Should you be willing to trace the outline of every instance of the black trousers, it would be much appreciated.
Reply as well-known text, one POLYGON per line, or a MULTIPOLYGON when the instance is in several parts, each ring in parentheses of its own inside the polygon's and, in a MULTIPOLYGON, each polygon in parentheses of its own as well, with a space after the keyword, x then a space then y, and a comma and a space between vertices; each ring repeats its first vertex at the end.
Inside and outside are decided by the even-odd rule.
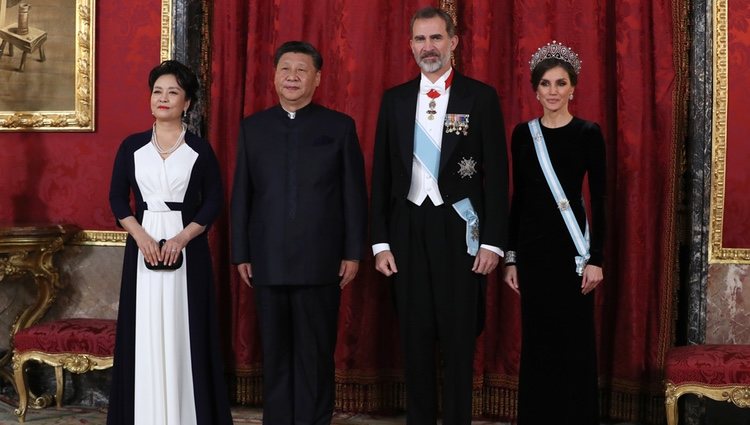
POLYGON ((465 236, 466 224, 450 205, 434 206, 428 198, 420 207, 408 202, 407 212, 400 217, 404 222, 396 225, 409 232, 408 245, 393 251, 398 271, 394 280, 396 301, 405 361, 407 393, 407 424, 414 425, 436 424, 437 420, 437 393, 438 383, 436 359, 439 355, 442 374, 442 416, 444 425, 467 425, 471 424, 473 367, 474 347, 484 300, 484 278, 470 271, 475 257, 468 255, 465 236))
POLYGON ((336 343, 337 323, 341 292, 338 284, 317 286, 255 286, 255 296, 260 326, 263 355, 263 394, 264 402, 263 425, 327 425, 331 423, 334 405, 334 352, 336 343))

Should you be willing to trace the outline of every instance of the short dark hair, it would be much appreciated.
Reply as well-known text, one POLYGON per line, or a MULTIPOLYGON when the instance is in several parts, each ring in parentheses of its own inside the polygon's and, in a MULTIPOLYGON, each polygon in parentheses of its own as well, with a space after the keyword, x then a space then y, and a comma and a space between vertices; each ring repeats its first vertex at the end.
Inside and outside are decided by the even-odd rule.
POLYGON ((435 17, 439 17, 444 20, 446 27, 446 31, 450 38, 456 35, 456 27, 451 16, 444 9, 428 6, 417 11, 412 17, 410 23, 410 29, 413 35, 413 27, 416 20, 421 19, 430 19, 435 17))
POLYGON ((311 56, 316 70, 321 70, 323 63, 323 58, 316 48, 310 43, 302 41, 287 41, 280 46, 276 51, 274 57, 274 67, 276 67, 281 57, 282 56, 287 53, 299 53, 311 56))
POLYGON ((544 60, 543 60, 535 67, 531 73, 531 81, 532 89, 536 90, 544 74, 549 70, 556 67, 561 67, 567 72, 571 85, 575 87, 577 84, 577 75, 572 65, 565 61, 555 58, 549 58, 544 60))
POLYGON ((196 76, 192 70, 180 62, 175 60, 165 60, 150 71, 149 78, 149 87, 152 92, 157 79, 164 75, 174 75, 179 86, 184 90, 186 100, 190 100, 189 110, 196 104, 199 87, 199 82, 196 76))

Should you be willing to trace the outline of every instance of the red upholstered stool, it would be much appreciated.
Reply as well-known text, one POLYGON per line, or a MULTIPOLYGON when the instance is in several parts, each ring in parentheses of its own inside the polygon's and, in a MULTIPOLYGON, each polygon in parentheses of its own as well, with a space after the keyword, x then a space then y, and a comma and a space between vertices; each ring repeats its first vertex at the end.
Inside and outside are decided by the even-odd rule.
POLYGON ((701 397, 705 396, 718 401, 730 401, 739 407, 750 407, 750 345, 693 345, 672 348, 667 355, 665 370, 665 405, 668 425, 678 425, 677 399, 684 394, 695 394, 701 397))
POLYGON ((18 331, 14 337, 13 360, 14 379, 19 396, 19 406, 15 412, 20 422, 24 422, 29 399, 29 394, 24 365, 29 359, 55 366, 56 388, 55 398, 57 406, 61 408, 63 396, 63 368, 71 372, 78 373, 109 368, 113 365, 116 325, 116 320, 92 319, 65 319, 37 325, 18 331))

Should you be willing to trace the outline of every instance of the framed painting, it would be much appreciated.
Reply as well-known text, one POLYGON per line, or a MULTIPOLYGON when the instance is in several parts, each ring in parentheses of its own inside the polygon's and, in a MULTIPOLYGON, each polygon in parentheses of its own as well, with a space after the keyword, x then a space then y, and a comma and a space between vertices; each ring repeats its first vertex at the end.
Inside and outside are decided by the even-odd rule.
POLYGON ((746 166, 750 160, 750 146, 745 139, 750 133, 750 122, 746 116, 746 100, 750 93, 750 82, 744 77, 750 64, 750 28, 747 24, 750 19, 750 12, 744 0, 714 0, 713 7, 713 97, 711 187, 709 242, 709 263, 722 263, 750 264, 750 198, 746 188, 750 180, 750 168, 746 166))
POLYGON ((0 86, 4 88, 0 93, 0 131, 94 131, 94 81, 95 0, 4 0, 0 0, 0 86))

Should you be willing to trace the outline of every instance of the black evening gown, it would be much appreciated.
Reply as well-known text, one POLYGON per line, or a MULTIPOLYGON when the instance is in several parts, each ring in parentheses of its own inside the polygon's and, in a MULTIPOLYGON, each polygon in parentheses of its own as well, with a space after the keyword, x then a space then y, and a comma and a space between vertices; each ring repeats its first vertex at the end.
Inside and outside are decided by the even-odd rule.
MULTIPOLYGON (((574 257, 578 254, 539 164, 527 123, 516 125, 512 137, 512 155, 514 190, 511 209, 509 249, 516 251, 522 318, 522 345, 519 384, 518 425, 554 424, 561 425, 599 425, 599 415, 594 318, 594 291, 584 296, 581 292, 581 277, 576 273, 574 257)), ((605 154, 604 142, 599 125, 577 118, 565 126, 553 129, 541 127, 552 164, 583 233, 585 226, 585 212, 581 194, 585 175, 588 175, 591 206, 589 217, 591 243, 589 264, 601 266, 604 234, 605 154)))

